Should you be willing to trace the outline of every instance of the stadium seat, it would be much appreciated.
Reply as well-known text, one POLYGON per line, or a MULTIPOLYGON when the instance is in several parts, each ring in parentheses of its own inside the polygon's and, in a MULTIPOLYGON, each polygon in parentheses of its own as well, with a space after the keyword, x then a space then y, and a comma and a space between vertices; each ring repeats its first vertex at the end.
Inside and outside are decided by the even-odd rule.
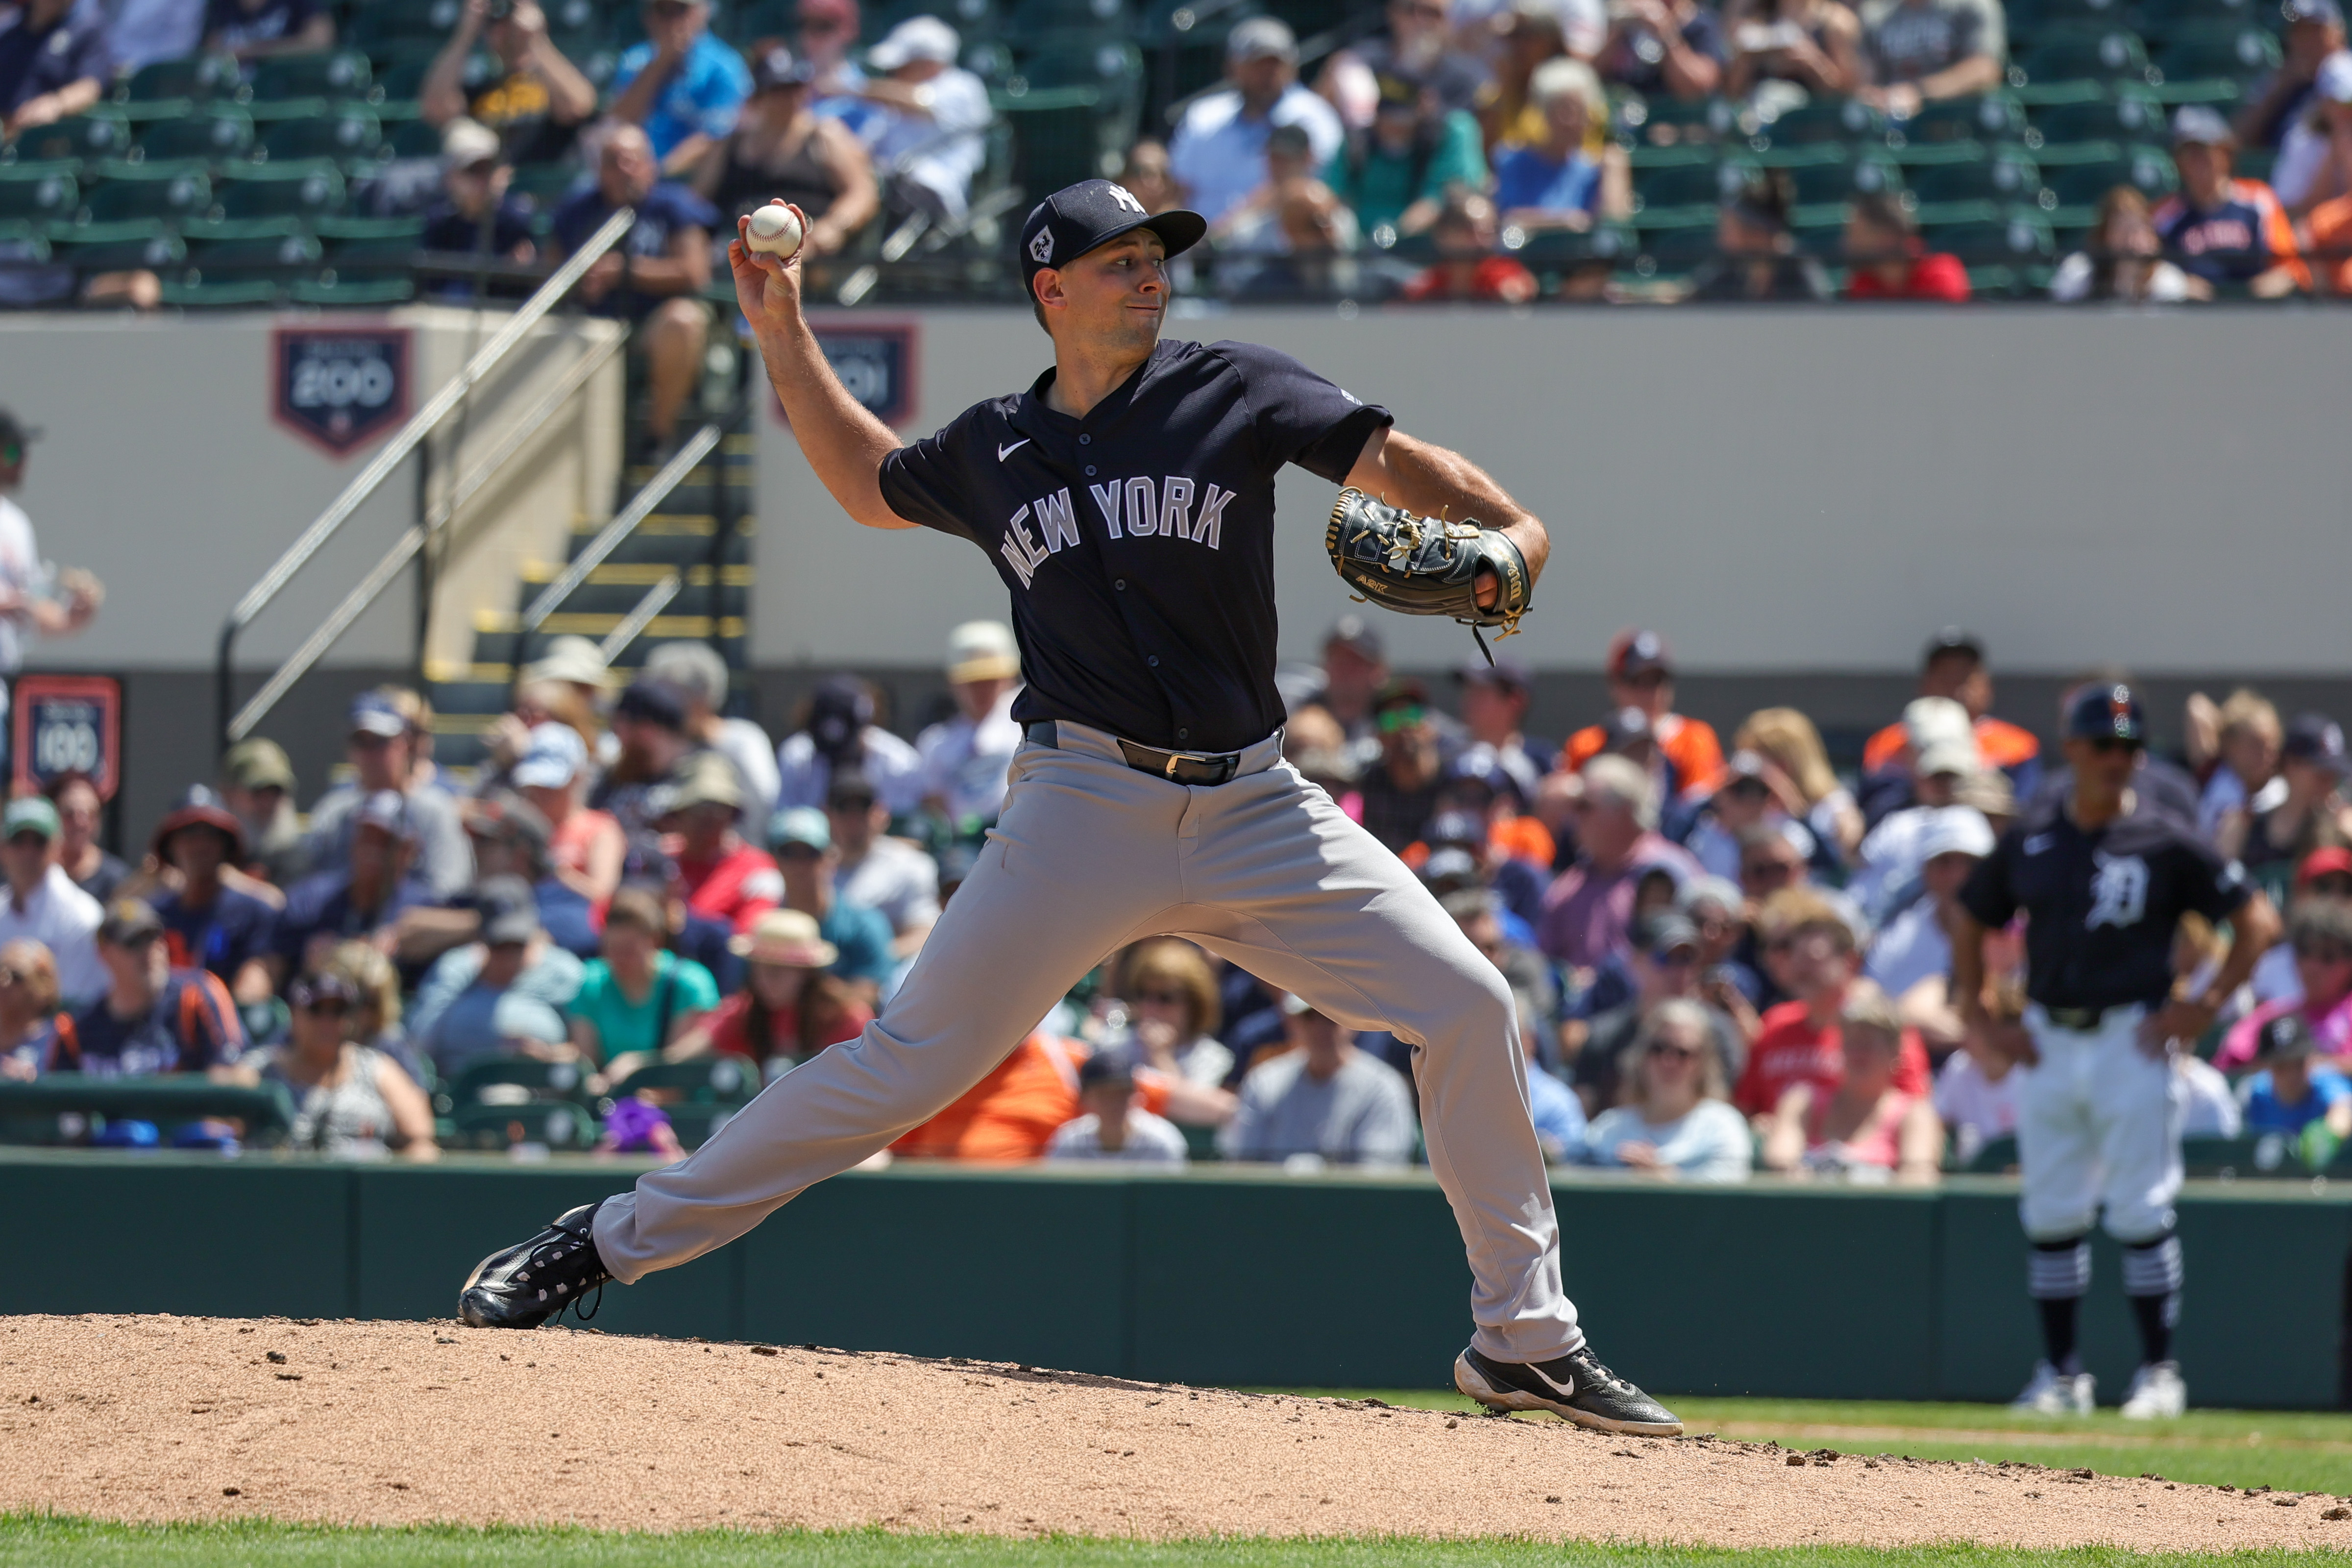
POLYGON ((80 207, 80 193, 75 172, 79 165, 70 160, 40 163, 0 165, 0 221, 19 220, 43 225, 71 221, 80 207))
POLYGON ((2013 144, 1991 149, 1981 160, 1918 168, 1910 174, 1910 187, 1922 205, 1959 202, 1990 201, 2005 205, 2014 203, 2037 204, 2040 199, 2042 180, 2031 154, 2021 146, 2013 144))
MULTIPOLYGON (((388 65, 375 86, 381 89, 382 100, 375 105, 380 114, 410 120, 430 65, 430 58, 417 58, 388 65)), ((467 57, 461 73, 461 85, 469 93, 478 90, 496 79, 501 68, 496 56, 487 49, 477 49, 467 57)))
POLYGON ((612 1089, 615 1098, 649 1091, 659 1104, 693 1101, 733 1105, 747 1104, 762 1088, 757 1067, 740 1057, 712 1055, 675 1062, 649 1062, 612 1089))
POLYGON ((2119 26, 2089 31, 2070 31, 2053 35, 2032 47, 2019 65, 2028 83, 2036 86, 2052 82, 2147 80, 2148 66, 2145 46, 2137 35, 2119 26))
POLYGON ((2034 127, 2040 131, 2046 145, 2101 141, 2130 142, 2161 138, 2165 133, 2165 109, 2154 91, 2143 84, 2118 84, 2113 92, 2095 100, 2049 107, 2033 115, 2034 127))
POLYGON ((1774 144, 1842 141, 1858 142, 1883 140, 1887 127, 1884 114, 1857 100, 1849 99, 1814 99, 1801 106, 1784 110, 1759 129, 1774 144))
POLYGON ((2197 1176, 2265 1177, 2305 1178, 2310 1174, 2291 1141, 2277 1133, 2263 1136, 2231 1139, 2215 1138, 2183 1138, 2182 1146, 2183 1166, 2189 1174, 2197 1176))
POLYGON ((115 105, 127 119, 137 121, 173 118, 187 112, 191 104, 220 97, 234 100, 246 96, 236 60, 225 57, 199 55, 152 62, 142 68, 114 90, 115 105))
POLYGON ((2269 26, 2277 15, 2275 7, 2263 0, 2139 0, 2137 7, 2140 29, 2148 38, 2168 38, 2188 27, 2221 24, 2256 24, 2269 26))
POLYGON ((1702 218, 1710 223, 1728 187, 1736 189, 1738 172, 1718 161, 1717 149, 1709 145, 1674 145, 1665 147, 1636 147, 1630 154, 1635 213, 1647 217, 1649 226, 1702 218))
POLYGON ((375 162, 382 137, 381 125, 374 114, 361 105, 344 105, 328 115, 285 121, 270 125, 261 138, 261 146, 272 163, 316 159, 331 160, 350 174, 375 162))
POLYGON ((127 155, 133 142, 129 123, 117 106, 110 106, 24 131, 7 146, 0 149, 0 164, 77 160, 86 166, 127 155))
POLYGON ((194 161, 173 163, 113 163, 103 166, 101 182, 87 194, 86 205, 92 221, 101 223, 154 219, 178 224, 206 216, 213 204, 213 191, 205 164, 194 161))
POLYGON ((54 231, 51 237, 53 258, 85 273, 135 268, 162 269, 177 266, 185 260, 185 244, 160 219, 142 219, 116 223, 82 225, 75 228, 54 231))
POLYGON ((458 1107, 451 1116, 452 1135, 448 1142, 456 1148, 502 1149, 520 1142, 542 1143, 551 1149, 573 1150, 593 1147, 600 1132, 595 1120, 583 1107, 562 1101, 532 1101, 515 1105, 469 1105, 458 1107))
POLYGON ((2093 207, 2116 184, 2129 184, 2153 199, 2159 199, 2178 187, 2178 174, 2170 155, 2164 149, 2152 145, 2126 146, 2116 143, 2083 143, 2068 149, 2045 148, 2039 166, 2062 214, 2071 207, 2093 207), (2061 153, 2083 156, 2056 157, 2061 153))
POLYGON ((1795 205, 1842 204, 1857 192, 1878 192, 1902 189, 1906 181, 1894 157, 1883 147, 1849 148, 1834 143, 1815 143, 1768 150, 1747 161, 1760 168, 1785 170, 1793 183, 1795 205))
POLYGON ((1982 294, 2016 293, 2046 282, 2046 273, 2055 258, 2055 239, 2045 216, 2032 208, 2019 206, 2002 214, 1993 204, 1984 203, 1968 219, 1922 228, 1929 249, 1954 254, 1967 266, 1973 291, 1982 294))
POLYGON ((589 176, 579 168, 569 163, 518 164, 509 185, 510 195, 532 198, 542 209, 555 206, 589 176))
POLYGON ((374 276, 385 263, 404 262, 414 257, 420 245, 425 222, 421 216, 382 218, 328 216, 317 220, 311 230, 329 248, 330 260, 341 270, 357 269, 362 276, 374 276))
POLYGON ((369 0, 357 10, 348 40, 352 47, 377 57, 408 45, 424 45, 436 48, 447 39, 463 12, 463 0, 369 0))
POLYGON ((2125 0, 2018 0, 2005 8, 2009 37, 2014 53, 2019 41, 2035 39, 2052 31, 2111 26, 2122 23, 2130 8, 2125 0))
POLYGON ((344 178, 331 163, 321 160, 285 164, 271 163, 230 169, 222 182, 219 192, 222 215, 234 218, 257 218, 283 216, 315 217, 338 210, 345 198, 344 178))
POLYGON ((587 1104, 583 1070, 574 1062, 551 1062, 523 1056, 498 1056, 476 1061, 461 1070, 445 1089, 452 1111, 490 1100, 510 1104, 523 1096, 587 1104), (499 1089, 521 1091, 513 1097, 498 1094, 499 1089))
POLYGON ((1663 93, 1648 100, 1630 94, 1620 105, 1613 119, 1621 130, 1639 143, 1658 147, 1680 146, 1717 142, 1730 138, 1738 128, 1732 107, 1722 100, 1682 100, 1663 93))
POLYGON ((1908 143, 1973 140, 1990 144, 2021 140, 2029 127, 2025 109, 2013 93, 2000 91, 1974 97, 1944 100, 1924 105, 1918 113, 1897 126, 1908 143))
POLYGON ((334 50, 310 54, 276 57, 262 63, 253 80, 252 110, 257 119, 277 120, 307 118, 324 112, 326 104, 385 95, 373 85, 371 62, 366 55, 352 50, 334 50))
POLYGON ((1017 0, 1006 18, 1005 31, 1014 43, 1063 32, 1098 35, 1115 35, 1131 30, 1132 21, 1124 0, 1017 0))
POLYGON ((1675 275, 1688 272, 1715 255, 1717 249, 1717 224, 1711 215, 1704 222, 1689 221, 1661 227, 1645 224, 1640 229, 1641 257, 1654 265, 1657 273, 1675 275))
POLYGON ((384 140, 390 157, 394 159, 438 158, 443 131, 420 118, 415 118, 387 126, 384 140))
POLYGON ((2165 38, 2155 60, 2162 77, 2156 89, 2159 97, 2168 103, 2207 102, 2226 106, 2235 104, 2247 82, 2277 68, 2282 54, 2275 36, 2259 26, 2226 24, 2179 29, 2165 38))
POLYGON ((148 123, 138 138, 138 149, 142 159, 149 162, 200 158, 213 164, 248 158, 254 146, 256 135, 252 116, 242 108, 232 104, 195 105, 184 117, 148 123))
POLYGON ((343 279, 330 269, 316 278, 296 279, 288 291, 293 303, 327 309, 376 308, 405 303, 416 298, 415 280, 407 276, 343 279))
POLYGON ((319 240, 303 231, 293 219, 273 220, 281 231, 272 236, 219 239, 191 239, 188 249, 188 264, 210 278, 258 271, 282 276, 298 268, 315 267, 322 260, 323 248, 319 240))

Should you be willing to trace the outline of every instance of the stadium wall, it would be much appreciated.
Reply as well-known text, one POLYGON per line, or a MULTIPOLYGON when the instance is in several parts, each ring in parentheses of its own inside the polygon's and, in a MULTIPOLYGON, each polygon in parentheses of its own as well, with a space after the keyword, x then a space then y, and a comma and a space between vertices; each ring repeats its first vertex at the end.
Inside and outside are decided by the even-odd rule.
MULTIPOLYGON (((779 1342, 1020 1362, 1153 1381, 1358 1388, 1442 1386, 1466 1331, 1467 1273, 1451 1214, 1433 1180, 1204 1170, 1183 1174, 902 1166, 815 1186, 736 1245, 604 1297, 595 1325, 612 1331, 779 1342)), ((1565 1174, 1555 1181, 1570 1291, 1612 1361, 1660 1393, 1806 1397, 1997 1400, 2011 1396, 2038 1352, 2011 1181, 1969 1177, 1921 1193, 1770 1184, 1710 1191, 1565 1174)), ((16 1152, 0 1155, 0 1198, 20 1256, 42 1262, 0 1275, 0 1312, 129 1312, 422 1320, 446 1316, 471 1264, 565 1207, 610 1193, 643 1163, 571 1161, 528 1166, 461 1156, 425 1167, 16 1152)), ((2179 1351, 2200 1406, 2324 1408, 2337 1405, 2352 1196, 2318 1184, 2193 1184, 2179 1208, 2189 1272, 2179 1351)), ((2112 1247, 2102 1237, 2084 1330, 2087 1363, 2108 1387, 2123 1386, 2135 1343, 2112 1247)))

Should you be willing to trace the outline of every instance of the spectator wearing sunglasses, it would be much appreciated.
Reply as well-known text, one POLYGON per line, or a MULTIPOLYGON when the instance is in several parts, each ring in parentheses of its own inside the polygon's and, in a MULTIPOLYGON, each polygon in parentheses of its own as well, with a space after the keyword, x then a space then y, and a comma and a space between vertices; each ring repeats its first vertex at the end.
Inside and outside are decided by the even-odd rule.
MULTIPOLYGON (((1612 641, 1605 666, 1609 700, 1612 710, 1633 707, 1648 717, 1653 741, 1674 771, 1679 790, 1701 795, 1714 788, 1724 763, 1720 739, 1709 724, 1672 711, 1675 693, 1673 655, 1664 637, 1652 630, 1626 630, 1612 641)), ((1605 725, 1596 723, 1570 735, 1560 765, 1573 772, 1610 747, 1611 732, 1605 725)))
POLYGON ((62 1021, 52 1061, 54 1069, 110 1078, 204 1072, 235 1065, 248 1043, 237 1010, 226 987, 205 969, 172 967, 163 925, 148 903, 122 898, 108 907, 98 931, 97 951, 108 980, 101 996, 62 1021))
POLYGON ((1217 1089, 1231 1075, 1235 1060, 1233 1051, 1214 1037, 1223 1016, 1217 979, 1198 947, 1177 938, 1154 938, 1129 948, 1119 968, 1119 995, 1129 1008, 1129 1036, 1117 1050, 1135 1066, 1148 1067, 1203 1088, 1217 1089))
POLYGON ((230 1076, 237 1082, 284 1086, 296 1107, 288 1143, 294 1148, 340 1159, 377 1157, 391 1150, 415 1161, 438 1158, 432 1111, 424 1092, 392 1058, 349 1037, 359 1002, 357 988, 341 974, 330 970, 299 976, 287 990, 293 1022, 287 1040, 247 1054, 230 1076))
POLYGON ((896 968, 891 921, 878 910, 842 898, 835 883, 840 864, 826 813, 812 807, 794 807, 777 813, 769 826, 768 842, 783 882, 782 908, 807 913, 817 920, 821 938, 837 951, 830 969, 869 1006, 877 1004, 881 986, 896 968))
POLYGON ((1740 874, 1742 837, 1749 827, 1766 824, 1777 829, 1794 825, 1803 834, 1808 860, 1811 858, 1813 837, 1790 816, 1775 790, 1773 775, 1779 771, 1757 751, 1736 751, 1727 763, 1724 776, 1682 842, 1710 875, 1735 879, 1740 874))
POLYGON ((488 130, 512 163, 552 163, 570 155, 581 127, 595 113, 596 88, 550 39, 544 11, 532 0, 466 0, 447 44, 433 60, 418 90, 423 117, 433 126, 451 127, 465 116, 488 130), (483 40, 497 58, 503 72, 469 95, 465 83, 466 68, 483 40))
POLYGON ((1765 1131, 1764 1161, 1774 1171, 1826 1174, 1878 1172, 1911 1184, 1932 1184, 1938 1177, 1944 1130, 1927 1094, 1898 1088, 1895 1079, 1903 1054, 1903 1030, 1893 1004, 1878 987, 1864 981, 1849 989, 1840 1011, 1840 1075, 1831 1087, 1802 1078, 1784 1089, 1765 1131))
POLYGON ((1657 832, 1659 796, 1648 774, 1636 763, 1619 755, 1594 756, 1580 772, 1581 786, 1572 805, 1579 851, 1577 861, 1556 879, 1546 894, 1538 931, 1538 945, 1547 955, 1570 967, 1580 990, 1611 956, 1624 950, 1635 911, 1636 893, 1645 872, 1661 869, 1677 883, 1704 873, 1693 858, 1657 832))
MULTIPOLYGON (((1669 910, 1648 918, 1637 931, 1626 961, 1635 990, 1625 1002, 1593 1017, 1572 1062, 1575 1088, 1589 1114, 1596 1115, 1621 1102, 1629 1091, 1624 1076, 1629 1059, 1626 1054, 1657 1008, 1670 1000, 1698 1001, 1704 969, 1704 952, 1697 928, 1681 913, 1669 910)), ((1716 1057, 1716 1073, 1725 1084, 1738 1079, 1747 1057, 1746 1040, 1737 1024, 1720 1010, 1699 1002, 1707 1025, 1707 1038, 1716 1057)))
POLYGON ((60 1011, 60 997, 54 958, 40 942, 21 939, 0 945, 0 1079, 29 1080, 50 1068, 61 1026, 69 1022, 60 1011))
POLYGON ((1442 758, 1437 730, 1432 722, 1426 690, 1419 681, 1409 679, 1391 682, 1374 701, 1373 719, 1379 738, 1380 754, 1360 781, 1365 827, 1393 851, 1402 851, 1417 838, 1435 810, 1442 784, 1442 758))
MULTIPOLYGON (((2242 1071, 2256 1064, 2264 1031, 2275 1018, 2293 1016, 2302 1018, 2315 1042, 2316 1053, 2341 1067, 2352 1065, 2352 903, 2340 897, 2299 895, 2287 920, 2288 942, 2281 946, 2292 965, 2298 994, 2261 1004, 2229 1030, 2212 1063, 2225 1072, 2242 1071)), ((2352 853, 2340 848, 2315 851, 2304 871, 2305 885, 2329 876, 2352 879, 2352 853)))
POLYGON ((709 146, 730 133, 751 89, 751 71, 737 51, 709 33, 709 6, 701 0, 649 0, 639 8, 646 39, 622 53, 614 79, 611 112, 617 120, 643 127, 664 174, 676 179, 693 168, 709 146))
POLYGON ((1717 1057, 1709 1043, 1711 1026, 1704 1008, 1689 999, 1671 999, 1652 1012, 1627 1054, 1623 1075, 1629 1086, 1628 1101, 1595 1117, 1585 1133, 1587 1155, 1592 1164, 1633 1171, 1656 1179, 1721 1183, 1746 1181, 1753 1161, 1748 1127, 1723 1099, 1724 1080, 1717 1057))

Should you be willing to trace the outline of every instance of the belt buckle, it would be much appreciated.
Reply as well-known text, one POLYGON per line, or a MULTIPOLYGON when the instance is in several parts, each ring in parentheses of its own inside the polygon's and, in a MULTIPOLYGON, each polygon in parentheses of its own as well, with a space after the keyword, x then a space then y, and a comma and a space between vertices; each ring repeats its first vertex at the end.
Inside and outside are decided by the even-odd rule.
POLYGON ((1189 759, 1183 753, 1170 752, 1164 772, 1164 776, 1173 782, 1179 765, 1189 759))

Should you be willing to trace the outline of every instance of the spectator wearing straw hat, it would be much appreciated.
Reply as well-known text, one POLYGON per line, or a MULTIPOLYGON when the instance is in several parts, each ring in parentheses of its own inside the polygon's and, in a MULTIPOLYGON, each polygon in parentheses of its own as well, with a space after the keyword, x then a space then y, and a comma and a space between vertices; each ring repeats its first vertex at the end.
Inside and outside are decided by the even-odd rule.
POLYGON ((1002 808, 1013 756, 1024 736, 1010 712, 1021 683, 1019 653, 1010 628, 999 621, 982 620, 961 624, 950 636, 946 674, 958 710, 955 716, 924 729, 915 742, 922 763, 924 801, 961 833, 994 820, 1002 808))
POLYGON ((0 815, 0 868, 5 872, 5 897, 0 899, 0 943, 20 940, 38 941, 55 956, 61 992, 69 1004, 82 1004, 107 989, 107 974, 100 965, 94 938, 102 919, 100 905, 74 885, 56 858, 61 829, 57 809, 46 799, 35 796, 11 801, 0 815))
POLYGON ((816 919, 799 910, 777 909, 761 913, 749 930, 730 939, 730 949, 746 963, 743 984, 665 1051, 665 1059, 678 1060, 713 1053, 744 1058, 760 1065, 770 1077, 830 1047, 856 1039, 874 1017, 873 1008, 834 972, 840 951, 822 935, 816 919))
POLYGON ((310 869, 303 827, 294 805, 298 782, 286 752, 276 742, 256 736, 235 745, 223 756, 219 775, 219 791, 223 805, 239 820, 246 847, 240 868, 281 888, 289 887, 310 869))
POLYGON ((733 766, 714 751, 690 757, 683 778, 668 791, 660 821, 661 829, 679 840, 672 859, 689 912, 700 918, 725 923, 738 933, 746 932, 759 917, 781 902, 784 889, 776 864, 766 850, 746 842, 737 828, 743 796, 733 766))
POLYGON ((150 848, 155 861, 177 873, 178 886, 151 900, 164 928, 173 967, 203 967, 222 980, 241 1006, 266 1002, 274 991, 275 926, 283 901, 275 902, 224 882, 224 870, 242 864, 246 850, 243 826, 209 787, 193 785, 156 827, 150 848))

